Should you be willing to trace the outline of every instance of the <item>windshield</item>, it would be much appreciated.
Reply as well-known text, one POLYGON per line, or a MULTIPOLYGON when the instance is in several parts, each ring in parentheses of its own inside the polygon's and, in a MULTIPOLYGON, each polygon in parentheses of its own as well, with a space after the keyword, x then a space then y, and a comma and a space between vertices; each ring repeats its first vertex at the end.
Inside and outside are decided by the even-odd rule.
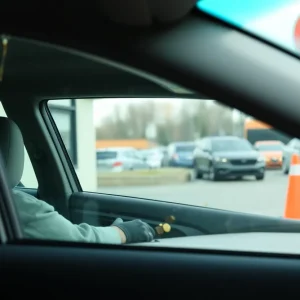
POLYGON ((254 34, 266 40, 284 48, 294 53, 299 54, 300 50, 300 0, 246 0, 242 1, 228 0, 200 0, 197 4, 197 8, 222 20, 254 34))
POLYGON ((115 151, 102 151, 104 152, 100 151, 102 152, 97 152, 97 159, 100 160, 109 159, 113 159, 117 157, 117 152, 115 151))
POLYGON ((212 141, 212 150, 217 152, 230 151, 249 151, 253 150, 250 143, 246 141, 242 140, 216 140, 212 141))
POLYGON ((177 146, 176 148, 176 152, 193 152, 195 148, 195 146, 193 145, 184 145, 180 146, 177 146))
POLYGON ((257 149, 261 151, 281 151, 283 150, 283 146, 280 144, 260 144, 256 145, 257 149))

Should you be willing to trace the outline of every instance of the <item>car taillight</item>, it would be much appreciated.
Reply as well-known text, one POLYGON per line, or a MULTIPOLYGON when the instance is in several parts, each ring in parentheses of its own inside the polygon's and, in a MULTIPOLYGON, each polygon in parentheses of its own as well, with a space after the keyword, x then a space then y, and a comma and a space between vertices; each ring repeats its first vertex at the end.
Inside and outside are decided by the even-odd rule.
POLYGON ((122 162, 115 162, 114 164, 113 162, 113 167, 117 167, 122 166, 122 162))

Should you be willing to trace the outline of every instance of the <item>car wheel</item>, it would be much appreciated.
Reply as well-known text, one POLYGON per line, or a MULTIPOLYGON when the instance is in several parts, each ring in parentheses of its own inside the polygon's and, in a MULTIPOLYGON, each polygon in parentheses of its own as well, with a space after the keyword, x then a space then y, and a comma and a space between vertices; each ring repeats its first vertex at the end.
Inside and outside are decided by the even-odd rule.
POLYGON ((264 178, 264 174, 262 174, 254 176, 256 177, 256 180, 263 180, 264 178))
POLYGON ((203 175, 198 169, 194 163, 194 165, 193 170, 195 179, 200 179, 204 176, 203 175))
POLYGON ((286 160, 284 160, 282 168, 283 174, 287 175, 289 172, 288 163, 287 165, 286 160))
POLYGON ((214 165, 211 165, 209 170, 208 177, 211 181, 216 181, 220 179, 218 175, 216 174, 215 169, 213 166, 214 165))

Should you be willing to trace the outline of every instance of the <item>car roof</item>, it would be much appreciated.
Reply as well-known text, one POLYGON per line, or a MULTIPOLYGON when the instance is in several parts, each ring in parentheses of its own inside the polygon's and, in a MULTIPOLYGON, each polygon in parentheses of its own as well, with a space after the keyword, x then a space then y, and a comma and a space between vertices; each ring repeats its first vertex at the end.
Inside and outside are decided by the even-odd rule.
POLYGON ((172 145, 179 146, 191 145, 195 145, 195 142, 190 141, 184 142, 186 141, 178 141, 180 142, 176 142, 172 143, 172 145))
POLYGON ((207 139, 216 140, 244 140, 246 139, 242 138, 236 136, 209 136, 211 137, 207 137, 207 139))

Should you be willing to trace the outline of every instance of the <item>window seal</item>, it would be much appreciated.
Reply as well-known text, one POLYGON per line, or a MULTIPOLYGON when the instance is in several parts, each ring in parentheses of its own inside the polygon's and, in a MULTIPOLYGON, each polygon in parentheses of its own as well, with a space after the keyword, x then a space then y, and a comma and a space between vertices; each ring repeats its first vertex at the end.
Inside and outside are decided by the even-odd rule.
POLYGON ((64 160, 67 162, 67 167, 63 161, 62 162, 63 167, 65 170, 67 178, 68 176, 69 183, 73 191, 81 192, 83 191, 80 182, 76 173, 74 164, 72 162, 68 152, 62 139, 59 131, 53 118, 50 110, 48 106, 48 101, 52 99, 48 99, 40 102, 40 110, 45 123, 48 129, 50 135, 57 150, 59 156, 62 161, 61 155, 63 154, 64 160), (71 181, 70 175, 73 179, 71 181), (68 167, 68 171, 67 168, 65 168, 68 167))
MULTIPOLYGON (((71 99, 71 106, 64 106, 53 104, 47 103, 47 106, 50 112, 52 118, 54 119, 52 115, 53 111, 52 113, 51 109, 62 112, 66 112, 69 114, 70 118, 70 129, 71 127, 70 134, 70 147, 71 153, 68 152, 74 167, 77 168, 78 166, 77 142, 77 138, 76 117, 76 104, 75 99, 71 99)), ((57 127, 55 120, 54 120, 56 127, 57 127)), ((59 130, 58 130, 60 137, 61 137, 59 130)))

